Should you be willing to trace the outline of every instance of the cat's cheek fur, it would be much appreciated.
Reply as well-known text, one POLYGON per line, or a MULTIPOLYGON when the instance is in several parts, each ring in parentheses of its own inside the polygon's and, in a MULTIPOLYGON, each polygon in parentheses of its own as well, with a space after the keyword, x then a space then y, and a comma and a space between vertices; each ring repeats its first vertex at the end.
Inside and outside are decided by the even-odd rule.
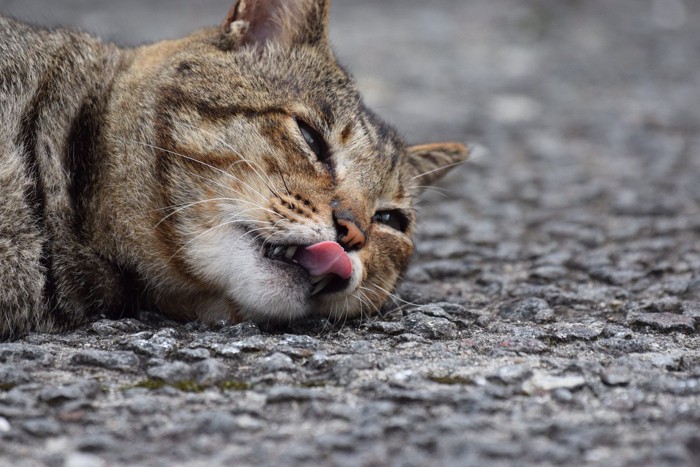
POLYGON ((249 239, 245 232, 233 228, 223 234, 216 229, 201 234, 188 250, 189 261, 196 271, 197 275, 218 288, 227 300, 227 306, 223 307, 217 312, 211 309, 198 310, 199 319, 207 321, 226 320, 236 321, 239 314, 244 318, 259 322, 271 321, 275 322, 292 320, 308 314, 309 310, 306 288, 298 285, 293 287, 296 282, 294 277, 272 264, 270 260, 262 256, 259 245, 249 239))

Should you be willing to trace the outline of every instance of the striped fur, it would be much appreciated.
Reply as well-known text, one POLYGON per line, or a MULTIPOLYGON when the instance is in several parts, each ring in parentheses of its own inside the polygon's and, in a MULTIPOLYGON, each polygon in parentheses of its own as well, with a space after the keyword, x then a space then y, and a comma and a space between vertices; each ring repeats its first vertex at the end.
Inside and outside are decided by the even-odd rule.
POLYGON ((55 331, 73 327, 102 315, 113 317, 133 316, 141 308, 154 308, 176 319, 286 321, 312 312, 341 318, 376 311, 386 300, 404 271, 413 250, 413 202, 424 184, 434 182, 449 166, 467 158, 466 147, 455 143, 407 148, 396 133, 365 107, 350 77, 336 62, 327 41, 328 0, 239 0, 219 28, 204 29, 182 39, 131 49, 119 49, 86 35, 64 30, 47 31, 0 17, 0 328, 0 338, 12 338, 32 330, 55 331), (311 297, 308 278, 265 257, 270 245, 304 245, 342 238, 345 224, 367 242, 348 249, 354 272, 345 290, 311 297), (330 157, 319 161, 299 131, 299 119, 315 129, 326 141, 330 157), (379 223, 377 213, 402 212, 401 223, 379 223))

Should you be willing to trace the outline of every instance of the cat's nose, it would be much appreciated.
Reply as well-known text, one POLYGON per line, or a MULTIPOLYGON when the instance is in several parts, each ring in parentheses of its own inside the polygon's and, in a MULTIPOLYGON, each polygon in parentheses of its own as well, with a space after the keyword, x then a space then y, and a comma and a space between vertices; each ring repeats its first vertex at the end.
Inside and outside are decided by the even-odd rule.
POLYGON ((351 215, 345 214, 335 215, 334 217, 336 229, 338 236, 338 242, 347 250, 353 250, 363 248, 366 242, 366 235, 363 231, 357 224, 356 220, 351 215))

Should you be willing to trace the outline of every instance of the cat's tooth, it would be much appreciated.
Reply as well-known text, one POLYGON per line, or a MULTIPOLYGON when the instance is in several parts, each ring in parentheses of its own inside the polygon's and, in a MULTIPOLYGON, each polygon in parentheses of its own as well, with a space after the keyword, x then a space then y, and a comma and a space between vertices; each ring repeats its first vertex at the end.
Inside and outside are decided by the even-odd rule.
POLYGON ((291 246, 287 248, 286 253, 286 259, 291 261, 296 253, 298 248, 298 246, 291 246))
POLYGON ((329 274, 323 274, 325 275, 315 276, 311 276, 311 282, 312 284, 316 284, 321 281, 325 279, 328 275, 329 274))
POLYGON ((275 256, 279 256, 283 254, 284 248, 283 246, 278 246, 274 248, 273 253, 275 256))
POLYGON ((332 275, 328 274, 325 279, 318 283, 315 287, 310 296, 314 296, 321 292, 331 281, 333 279, 332 275))

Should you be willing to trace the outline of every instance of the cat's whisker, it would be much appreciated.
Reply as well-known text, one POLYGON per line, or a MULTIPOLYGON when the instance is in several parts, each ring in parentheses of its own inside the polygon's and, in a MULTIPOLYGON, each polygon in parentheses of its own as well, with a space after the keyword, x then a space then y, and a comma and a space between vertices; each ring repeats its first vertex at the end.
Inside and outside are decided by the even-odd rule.
MULTIPOLYGON (((269 230, 274 230, 276 226, 277 223, 269 227, 263 227, 247 231, 246 231, 235 241, 233 243, 230 248, 232 249, 241 239, 247 235, 252 234, 258 232, 269 230)), ((277 222, 281 222, 281 220, 277 222)))
POLYGON ((415 188, 421 189, 423 191, 431 191, 444 198, 447 199, 449 198, 451 194, 449 190, 440 187, 425 185, 420 185, 415 188))
MULTIPOLYGON (((203 204, 211 202, 222 201, 238 201, 231 198, 212 198, 210 199, 202 200, 182 205, 162 218, 153 228, 156 228, 165 221, 169 218, 184 210, 203 204)), ((249 212, 254 212, 263 208, 259 208, 254 209, 250 209, 238 212, 235 214, 243 214, 249 212)), ((167 208, 162 209, 172 209, 172 207, 167 208)), ((257 221, 260 222, 269 222, 267 221, 257 221)), ((247 204, 254 204, 252 203, 244 203, 247 204)))
MULTIPOLYGON (((387 298, 391 299, 392 301, 403 314, 403 306, 398 302, 402 302, 403 304, 415 307, 419 307, 420 305, 401 299, 398 295, 394 294, 377 284, 372 284, 373 287, 386 294, 387 298)), ((369 289, 365 288, 368 292, 372 292, 378 296, 377 292, 369 289)))
MULTIPOLYGON (((250 221, 248 220, 235 219, 235 220, 223 222, 212 227, 208 228, 196 235, 179 248, 168 260, 167 262, 170 262, 176 256, 185 248, 195 241, 199 238, 211 231, 229 225, 243 223, 247 223, 250 221)), ((257 230, 262 230, 260 229, 254 229, 257 230)))
POLYGON ((231 167, 232 167, 240 163, 247 163, 268 187, 268 189, 276 195, 275 191, 271 189, 269 185, 273 183, 271 179, 267 173, 266 175, 259 164, 246 158, 237 150, 220 136, 212 132, 201 127, 196 127, 185 122, 179 122, 182 124, 197 132, 201 132, 209 135, 216 139, 221 144, 234 153, 234 155, 240 159, 232 164, 231 167))
POLYGON ((476 161, 485 157, 489 155, 489 152, 483 147, 479 145, 470 145, 469 148, 469 155, 468 159, 445 165, 422 173, 412 177, 412 180, 418 179, 425 176, 439 171, 448 170, 455 167, 476 161))
POLYGON ((131 142, 135 144, 139 144, 157 151, 162 151, 185 159, 194 162, 198 163, 210 169, 220 173, 232 179, 246 187, 257 194, 264 200, 264 195, 247 183, 232 174, 214 166, 190 156, 185 155, 174 151, 144 142, 132 140, 131 142))
POLYGON ((275 164, 278 171, 286 191, 289 196, 293 196, 287 184, 280 166, 278 161, 275 161, 275 164))
MULTIPOLYGON (((201 178, 206 181, 213 183, 221 187, 227 191, 232 191, 245 199, 237 198, 228 198, 228 200, 238 203, 250 204, 257 207, 261 210, 269 213, 278 217, 283 217, 282 215, 260 204, 253 201, 249 195, 228 185, 225 185, 217 181, 199 174, 193 172, 189 172, 193 175, 201 178)), ((257 191, 256 194, 260 194, 257 191)), ((265 201, 265 198, 262 199, 265 201)))

